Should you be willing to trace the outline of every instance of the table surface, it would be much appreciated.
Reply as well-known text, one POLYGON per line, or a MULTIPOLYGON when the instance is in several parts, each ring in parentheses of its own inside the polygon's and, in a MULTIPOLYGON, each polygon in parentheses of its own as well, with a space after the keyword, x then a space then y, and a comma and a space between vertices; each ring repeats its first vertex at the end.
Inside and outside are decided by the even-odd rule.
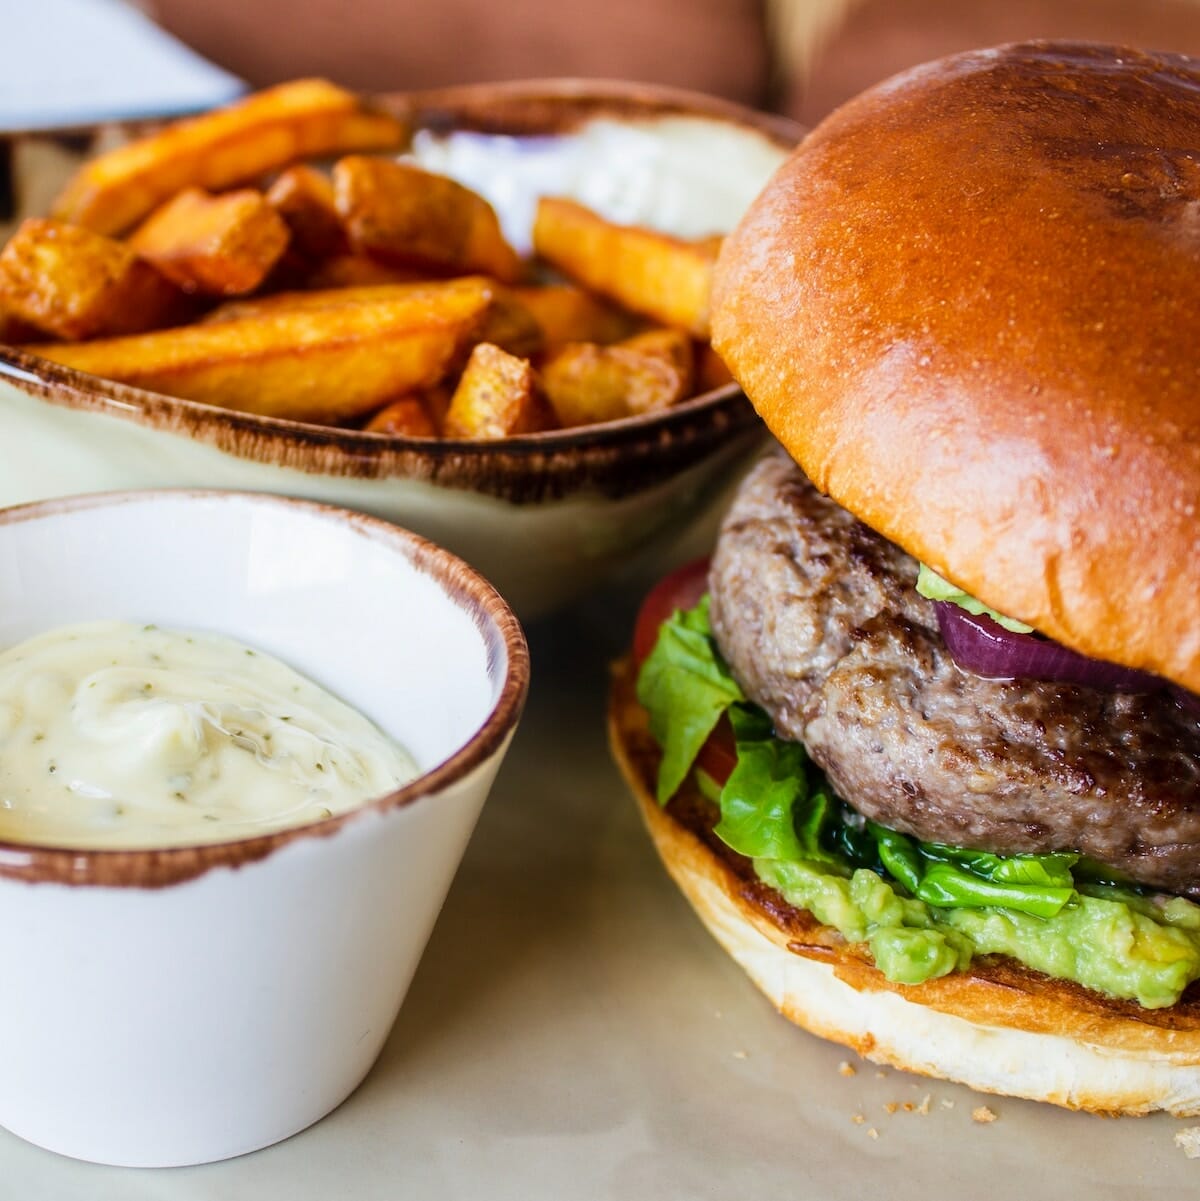
POLYGON ((457 1198, 528 1199, 781 1197, 827 1201, 878 1194, 892 1201, 1020 1197, 1021 1201, 1161 1198, 1200 1184, 1200 1168, 1174 1144, 1174 1134, 1190 1123, 1163 1116, 1112 1121, 972 1092, 873 1066, 784 1022, 709 937, 661 869, 606 751, 603 718, 607 664, 627 637, 635 595, 627 585, 530 632, 535 678, 526 717, 467 853, 406 1002, 379 1063, 358 1092, 324 1121, 278 1146, 223 1164, 165 1171, 132 1171, 83 1165, 34 1148, 0 1130, 0 1196, 29 1201, 142 1201, 457 1198), (986 1103, 997 1120, 973 1122, 972 1110, 986 1103))

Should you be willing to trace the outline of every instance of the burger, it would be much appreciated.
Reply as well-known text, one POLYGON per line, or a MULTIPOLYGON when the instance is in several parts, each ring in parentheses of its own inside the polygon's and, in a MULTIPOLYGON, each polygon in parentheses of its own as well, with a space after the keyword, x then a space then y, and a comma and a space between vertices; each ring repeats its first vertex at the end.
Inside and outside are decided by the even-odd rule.
POLYGON ((609 715, 613 746, 666 866, 710 930, 787 1017, 876 1061, 992 1091, 1105 1113, 1200 1112, 1200 438, 1200 61, 1091 45, 1034 42, 948 57, 885 82, 836 111, 800 144, 722 247, 713 289, 713 342, 779 444, 747 476, 725 519, 710 563, 674 575, 652 594, 639 619, 634 655, 615 670, 609 715))

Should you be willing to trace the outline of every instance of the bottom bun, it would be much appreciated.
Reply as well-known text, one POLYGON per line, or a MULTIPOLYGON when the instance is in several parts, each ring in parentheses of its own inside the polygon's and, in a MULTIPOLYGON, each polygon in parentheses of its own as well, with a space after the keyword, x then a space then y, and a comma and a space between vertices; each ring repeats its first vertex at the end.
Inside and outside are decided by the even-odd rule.
POLYGON ((712 808, 687 785, 665 810, 654 799, 659 752, 636 697, 634 668, 627 659, 615 666, 609 708, 609 735, 616 760, 633 793, 664 865, 711 933, 787 1018, 813 1033, 852 1048, 871 1061, 997 1093, 1098 1113, 1139 1115, 1162 1109, 1180 1117, 1200 1114, 1200 1003, 1186 998, 1170 1009, 1147 1010, 1038 973, 1004 957, 977 957, 970 969, 916 986, 887 981, 865 953, 758 881, 748 862, 711 836, 712 808))

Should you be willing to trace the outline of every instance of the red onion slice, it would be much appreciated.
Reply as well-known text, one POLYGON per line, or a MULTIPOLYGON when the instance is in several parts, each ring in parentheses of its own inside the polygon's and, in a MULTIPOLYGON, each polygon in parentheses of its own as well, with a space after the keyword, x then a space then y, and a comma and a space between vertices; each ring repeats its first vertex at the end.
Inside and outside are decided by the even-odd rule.
POLYGON ((956 663, 975 674, 996 679, 1029 679, 1081 685, 1107 691, 1148 692, 1161 689, 1165 682, 1154 675, 1089 658, 1051 641, 1029 634, 1009 631, 985 615, 974 615, 952 602, 938 601, 935 605, 942 638, 956 663))

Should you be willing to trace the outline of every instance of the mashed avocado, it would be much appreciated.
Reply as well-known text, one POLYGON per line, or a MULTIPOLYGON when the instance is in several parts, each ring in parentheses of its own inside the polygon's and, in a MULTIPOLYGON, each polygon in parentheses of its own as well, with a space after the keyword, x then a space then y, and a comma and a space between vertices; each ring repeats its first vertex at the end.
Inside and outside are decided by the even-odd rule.
POLYGON ((1005 908, 937 908, 899 893, 894 883, 863 867, 843 876, 826 864, 757 859, 753 861, 757 875, 795 906, 811 911, 818 920, 837 929, 849 942, 866 942, 877 967, 890 980, 913 985, 967 967, 975 954, 1004 954, 1050 976, 1067 979, 1111 996, 1133 999, 1149 1009, 1173 1005, 1189 982, 1200 975, 1200 907, 1179 897, 1161 902, 1108 890, 1109 896, 1081 893, 1052 918, 1042 918, 1005 908))
POLYGON ((798 744, 775 739, 768 715, 745 700, 712 639, 707 599, 667 621, 639 676, 638 693, 663 752, 658 798, 665 803, 690 772, 722 814, 714 832, 736 851, 750 858, 760 879, 851 942, 866 944, 877 967, 890 980, 914 985, 967 967, 975 955, 1002 954, 1049 975, 1152 1008, 1170 1006, 1200 973, 1200 907, 1187 900, 1090 882, 1074 853, 1005 856, 924 843, 862 819, 841 802, 798 744), (698 753, 723 715, 733 727, 737 764, 722 786, 693 769, 698 753))

